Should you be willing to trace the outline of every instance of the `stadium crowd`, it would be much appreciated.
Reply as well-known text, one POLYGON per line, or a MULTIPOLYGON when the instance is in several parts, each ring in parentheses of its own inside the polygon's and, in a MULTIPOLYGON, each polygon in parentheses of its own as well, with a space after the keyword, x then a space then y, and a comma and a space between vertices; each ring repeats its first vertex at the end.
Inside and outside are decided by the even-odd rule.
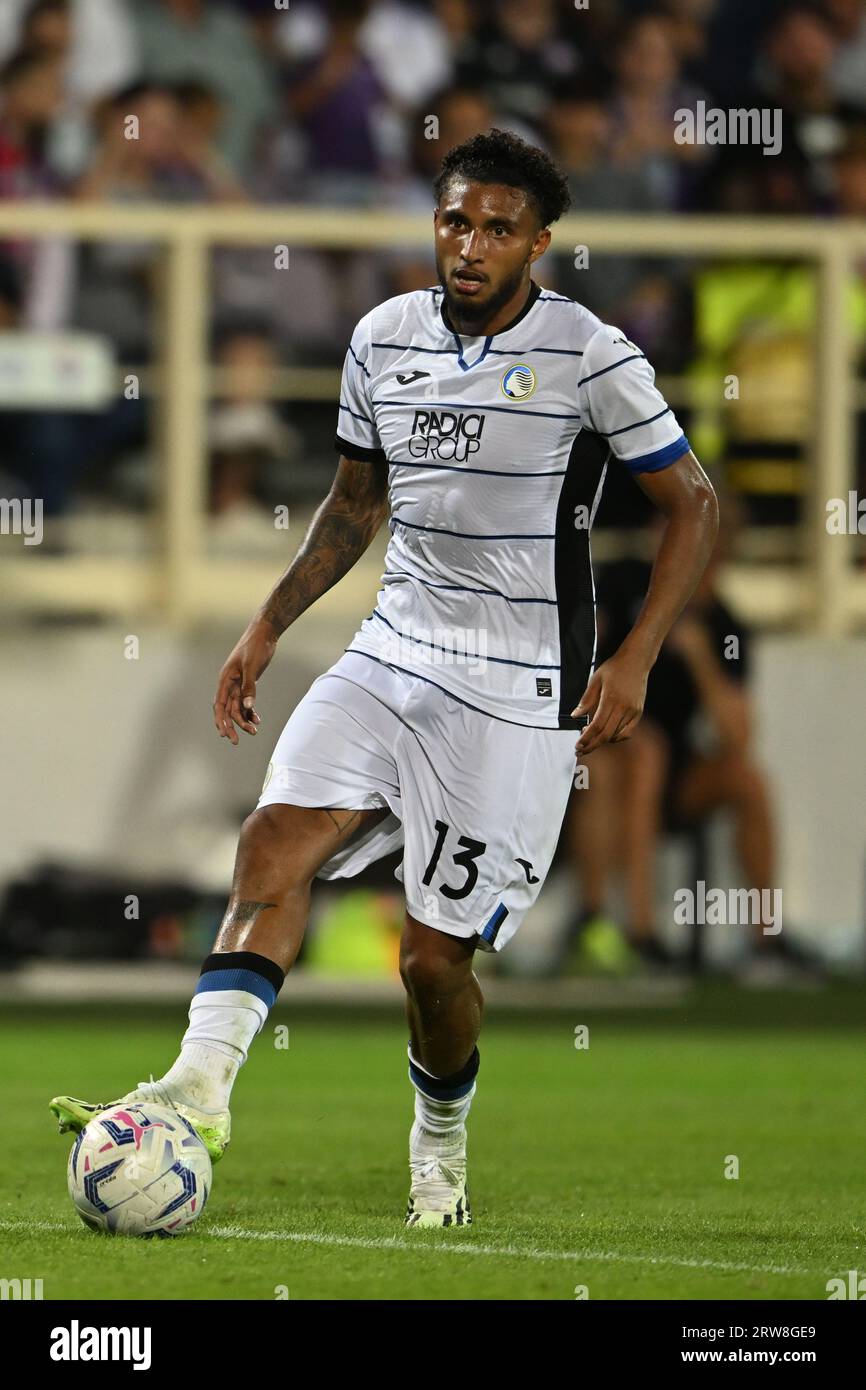
MULTIPOLYGON (((430 211, 432 177, 447 148, 494 124, 546 146, 568 172, 575 211, 626 212, 800 213, 822 218, 866 212, 866 0, 591 0, 356 0, 86 0, 4 0, 0 8, 0 198, 174 203, 291 204, 430 211), (782 148, 771 158, 756 144, 677 143, 675 113, 703 101, 709 109, 768 108, 781 112, 782 148)), ((800 398, 811 313, 800 267, 726 267, 721 277, 682 258, 599 257, 579 270, 563 255, 545 258, 542 283, 579 299, 640 343, 660 372, 715 371, 720 356, 737 354, 757 371, 750 335, 760 306, 760 369, 780 376, 782 395, 800 398)), ((292 294, 274 293, 274 248, 215 249, 212 280, 214 353, 230 364, 337 366, 356 320, 381 298, 432 283, 432 258, 401 249, 375 254, 292 250, 292 294)), ((59 238, 0 244, 0 328, 82 330, 109 342, 119 365, 146 365, 156 354, 153 245, 72 242, 59 238)), ((106 463, 147 438, 148 404, 124 402, 99 417, 7 411, 0 473, 44 498, 48 514, 62 514, 88 473, 104 481, 106 463)), ((212 432, 213 511, 237 510, 302 437, 314 472, 328 464, 332 415, 319 406, 275 407, 265 387, 220 402, 212 432)), ((713 423, 687 419, 707 465, 738 449, 787 462, 803 445, 797 410, 784 408, 780 420, 732 418, 742 438, 713 438, 713 423)), ((761 383, 767 400, 780 382, 761 383)), ((792 513, 774 504, 773 520, 792 513)))
POLYGON ((587 7, 561 0, 297 0, 115 0, 4 0, 0 17, 2 196, 156 196, 175 199, 296 199, 374 206, 426 179, 432 154, 424 148, 425 120, 461 95, 478 103, 463 119, 485 114, 549 147, 571 172, 580 206, 597 208, 831 212, 844 207, 852 176, 838 173, 842 152, 860 147, 866 115, 866 6, 859 0, 594 0, 587 7), (768 106, 782 110, 786 133, 781 156, 769 161, 749 146, 715 150, 674 143, 673 112, 702 98, 715 107, 768 106), (158 132, 146 151, 125 150, 110 115, 143 106, 158 132))
MULTIPOLYGON (((280 201, 372 208, 429 208, 431 175, 448 145, 494 123, 546 146, 569 172, 576 210, 779 212, 861 214, 866 206, 866 3, 852 0, 594 0, 585 9, 565 0, 292 0, 106 0, 5 0, 0 10, 0 196, 189 202, 280 201), (766 158, 760 146, 676 143, 674 113, 701 100, 712 108, 767 107, 782 111, 783 141, 778 155, 766 158), (126 118, 138 116, 140 138, 130 139, 126 118)), ((309 291, 316 322, 297 325, 306 342, 331 342, 357 307, 343 286, 342 315, 330 305, 328 266, 309 291)), ((590 291, 605 313, 634 287, 635 268, 619 265, 590 291)), ((70 311, 69 284, 32 295, 42 323, 70 311)), ((254 299, 255 272, 248 265, 226 276, 226 303, 254 299)), ((417 282, 417 267, 394 260, 388 274, 397 290, 417 282)), ((111 276, 134 298, 135 269, 111 256, 111 276)), ((103 264, 84 271, 82 295, 105 283, 103 264)), ((129 303, 122 332, 142 335, 141 311, 129 303)))

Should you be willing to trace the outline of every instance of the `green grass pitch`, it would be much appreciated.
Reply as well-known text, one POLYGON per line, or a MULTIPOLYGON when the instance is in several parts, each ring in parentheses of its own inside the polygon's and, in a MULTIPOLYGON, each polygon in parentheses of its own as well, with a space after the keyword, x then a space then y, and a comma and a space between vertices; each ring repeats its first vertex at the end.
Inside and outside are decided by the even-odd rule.
POLYGON ((668 1012, 489 1016, 482 1036, 479 1087, 470 1122, 470 1183, 475 1224, 464 1230, 422 1232, 403 1228, 412 1091, 406 1078, 405 1029, 398 1013, 294 1011, 283 1005, 257 1040, 234 1092, 232 1146, 217 1168, 209 1207, 194 1232, 171 1242, 97 1237, 80 1223, 65 1195, 65 1162, 70 1140, 57 1135, 46 1101, 60 1091, 101 1099, 168 1066, 184 1023, 184 1008, 6 1008, 0 1016, 0 1045, 9 1065, 3 1087, 4 1159, 0 1169, 0 1276, 42 1278, 45 1299, 274 1299, 283 1288, 291 1299, 572 1300, 582 1284, 591 1299, 825 1299, 827 1278, 865 1267, 863 1003, 859 987, 790 996, 731 993, 717 989, 697 992, 668 1012), (273 1025, 289 1024, 289 1049, 275 1048, 273 1025), (589 1024, 589 1049, 574 1049, 574 1027, 589 1024), (723 1176, 728 1155, 739 1158, 739 1179, 723 1176))

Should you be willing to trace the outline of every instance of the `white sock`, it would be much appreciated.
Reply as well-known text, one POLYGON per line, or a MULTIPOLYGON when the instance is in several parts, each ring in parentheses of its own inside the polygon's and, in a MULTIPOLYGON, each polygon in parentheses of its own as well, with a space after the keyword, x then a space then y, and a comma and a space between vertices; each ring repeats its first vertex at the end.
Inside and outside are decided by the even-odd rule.
POLYGON ((189 1025, 182 1040, 180 1055, 159 1083, 170 1087, 175 1095, 196 1109, 210 1114, 228 1109, 231 1091, 238 1072, 246 1059, 249 1047, 267 1019, 270 1007, 258 995, 241 989, 209 990, 194 995, 189 1008, 189 1025))
POLYGON ((477 1069, 477 1052, 460 1075, 472 1082, 469 1089, 460 1097, 445 1099, 432 1094, 435 1090, 461 1089, 461 1086, 449 1087, 447 1083, 453 1079, 448 1077, 444 1087, 441 1078, 435 1078, 416 1062, 409 1049, 410 1076, 415 1092, 415 1125, 413 1129, 411 1143, 416 1144, 425 1140, 445 1141, 462 1139, 465 1132, 465 1124, 476 1089, 474 1074, 477 1069))
POLYGON ((176 1098, 205 1113, 216 1113, 227 1109, 232 1088, 241 1064, 240 1057, 232 1058, 224 1051, 205 1043, 189 1043, 183 1040, 178 1058, 160 1080, 160 1084, 170 1087, 176 1098))
POLYGON ((471 1103, 475 1093, 475 1085, 463 1098, 453 1101, 436 1101, 416 1088, 415 1101, 415 1121, 423 1134, 414 1136, 421 1142, 426 1136, 442 1140, 462 1138, 471 1103))

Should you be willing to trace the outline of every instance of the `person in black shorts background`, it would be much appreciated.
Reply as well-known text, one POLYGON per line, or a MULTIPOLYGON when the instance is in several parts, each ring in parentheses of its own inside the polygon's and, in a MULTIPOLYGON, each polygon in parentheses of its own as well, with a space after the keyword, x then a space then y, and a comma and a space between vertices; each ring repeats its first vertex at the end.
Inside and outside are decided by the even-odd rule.
MULTIPOLYGON (((626 908, 625 938, 633 953, 648 964, 665 965, 673 959, 657 933, 655 863, 661 836, 722 811, 732 818, 740 887, 777 888, 775 824, 768 781, 757 760, 754 741, 754 701, 750 690, 751 642, 747 626, 727 607, 718 590, 718 573, 730 541, 732 518, 723 512, 717 547, 691 601, 671 631, 649 676, 643 722, 626 744, 597 749, 587 761, 588 786, 573 792, 567 827, 569 855, 579 877, 581 902, 570 928, 566 950, 604 917, 612 873, 622 874, 626 908)), ((635 558, 609 563, 600 573, 597 586, 599 663, 619 645, 640 608, 649 583, 650 563, 635 558)), ((754 950, 761 959, 799 956, 780 935, 764 935, 760 921, 754 925, 754 950)))

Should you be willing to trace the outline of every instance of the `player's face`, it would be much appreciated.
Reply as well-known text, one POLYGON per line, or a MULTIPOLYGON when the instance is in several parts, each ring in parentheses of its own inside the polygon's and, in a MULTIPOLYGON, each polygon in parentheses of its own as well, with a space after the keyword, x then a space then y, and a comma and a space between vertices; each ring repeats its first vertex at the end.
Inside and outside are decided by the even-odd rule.
POLYGON ((537 213, 523 191, 505 185, 487 184, 452 178, 434 214, 436 267, 445 292, 446 306, 451 322, 496 331, 496 319, 506 322, 520 309, 519 300, 529 287, 529 266, 545 251, 550 240, 550 230, 539 228, 537 213))

